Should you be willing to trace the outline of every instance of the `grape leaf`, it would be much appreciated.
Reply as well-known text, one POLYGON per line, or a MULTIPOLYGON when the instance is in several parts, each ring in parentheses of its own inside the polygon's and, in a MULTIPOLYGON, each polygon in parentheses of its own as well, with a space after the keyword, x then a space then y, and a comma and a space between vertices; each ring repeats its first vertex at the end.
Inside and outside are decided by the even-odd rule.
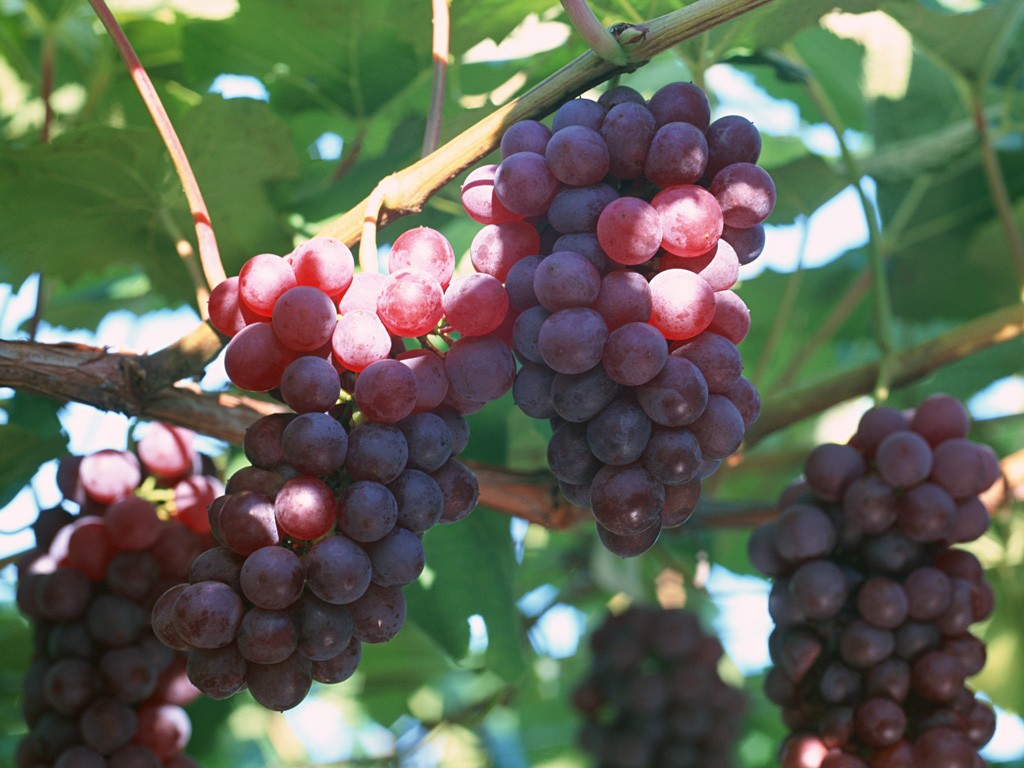
POLYGON ((0 266, 0 280, 17 284, 36 271, 73 280, 113 262, 132 263, 151 250, 164 250, 176 261, 170 240, 161 229, 158 215, 163 206, 159 188, 168 168, 159 139, 150 131, 97 127, 66 133, 49 144, 18 149, 0 148, 0 198, 6 202, 0 209, 0 229, 5 235, 5 254, 0 266))
POLYGON ((486 625, 488 642, 484 658, 487 668, 509 681, 517 680, 525 670, 521 629, 515 605, 515 568, 507 517, 479 507, 473 514, 456 524, 437 526, 426 533, 424 541, 430 575, 406 587, 410 617, 454 659, 462 660, 469 650, 469 618, 478 613, 486 625))
POLYGON ((299 162, 288 128, 265 103, 247 99, 225 99, 211 94, 183 116, 179 128, 184 146, 208 207, 227 275, 236 274, 246 259, 260 252, 282 253, 291 249, 290 229, 279 213, 279 201, 275 199, 276 185, 294 180, 298 174, 299 162))
POLYGON ((937 13, 917 5, 904 2, 885 2, 881 7, 896 19, 913 35, 916 49, 924 50, 970 80, 976 81, 998 68, 999 61, 992 58, 1003 56, 1016 45, 1018 58, 1021 51, 1021 26, 1024 21, 1020 3, 1008 2, 992 5, 974 12, 957 14, 937 13), (1002 41, 1009 41, 1010 45, 1003 47, 1002 41))
POLYGON ((0 425, 0 509, 5 506, 27 485, 42 464, 66 453, 67 441, 57 416, 61 404, 48 398, 24 392, 17 392, 14 396, 0 403, 7 413, 7 423, 0 425))

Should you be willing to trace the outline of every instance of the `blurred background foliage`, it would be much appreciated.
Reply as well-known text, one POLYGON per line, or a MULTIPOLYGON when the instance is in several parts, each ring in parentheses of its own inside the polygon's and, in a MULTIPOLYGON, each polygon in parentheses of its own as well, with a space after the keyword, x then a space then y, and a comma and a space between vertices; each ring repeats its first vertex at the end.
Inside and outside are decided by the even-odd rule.
MULTIPOLYGON (((880 358, 872 265, 882 263, 891 294, 897 350, 964 330, 970 321, 1021 302, 1024 216, 1024 3, 1019 0, 776 0, 678 45, 616 80, 649 95, 669 81, 691 80, 706 88, 716 116, 734 111, 755 121, 763 135, 762 161, 779 189, 765 254, 744 270, 736 290, 752 310, 752 329, 741 347, 747 372, 766 399, 880 358)), ((814 413, 749 445, 705 485, 706 508, 640 559, 624 561, 603 551, 589 523, 556 532, 483 508, 462 523, 429 531, 427 575, 407 590, 411 620, 392 643, 367 648, 357 674, 285 715, 266 713, 241 694, 226 702, 199 701, 190 708, 195 732, 189 750, 205 768, 321 764, 478 766, 583 766, 569 694, 589 663, 585 637, 610 607, 634 600, 686 605, 723 633, 727 650, 766 643, 763 582, 754 581, 745 550, 749 527, 725 525, 724 505, 763 512, 800 470, 805 453, 817 442, 846 439, 869 401, 859 398, 814 413), (751 612, 728 607, 744 594, 761 607, 751 612)), ((432 83, 431 6, 426 0, 121 0, 111 3, 177 127, 206 199, 228 275, 256 252, 283 253, 362 200, 382 177, 419 159, 432 83)), ((184 312, 186 332, 195 295, 175 245, 192 235, 191 217, 172 167, 123 64, 85 0, 0 0, 0 279, 8 296, 38 290, 28 319, 3 318, 6 338, 77 339, 116 313, 184 312)), ((552 0, 451 0, 451 48, 441 141, 446 141, 587 51, 552 0)), ((961 358, 891 392, 890 403, 909 408, 933 392, 946 391, 970 403, 977 419, 972 435, 1007 458, 1024 445, 1024 342, 1019 338, 961 358)), ((1008 720, 1023 711, 1024 517, 1019 501, 997 511, 991 533, 975 546, 999 595, 996 615, 979 630, 989 644, 989 666, 975 681, 1008 720)), ((0 501, 5 504, 75 438, 65 407, 27 393, 0 389, 0 501)), ((522 416, 507 397, 473 416, 469 457, 500 467, 542 473, 547 427, 522 416)), ((0 763, 6 761, 21 730, 16 694, 30 655, 29 629, 7 596, 0 614, 0 763)), ((722 671, 752 697, 738 761, 745 768, 772 765, 783 725, 760 691, 763 668, 726 660, 722 671)), ((458 183, 465 173, 432 196, 422 213, 397 220, 377 235, 383 246, 412 226, 435 226, 464 255, 478 227, 461 212, 458 183)), ((594 0, 601 23, 640 22, 687 5, 678 0, 594 0)), ((222 468, 244 461, 234 446, 216 445, 222 468)), ((1024 765, 1024 743, 1003 754, 1001 765, 1024 765)))

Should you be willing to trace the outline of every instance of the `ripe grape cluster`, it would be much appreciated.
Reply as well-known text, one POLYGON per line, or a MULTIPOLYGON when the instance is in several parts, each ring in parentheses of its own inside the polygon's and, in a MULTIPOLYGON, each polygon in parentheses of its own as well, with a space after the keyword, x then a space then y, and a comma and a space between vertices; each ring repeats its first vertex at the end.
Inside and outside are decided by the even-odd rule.
POLYGON ((572 705, 586 719, 580 734, 581 747, 594 756, 600 768, 728 768, 735 764, 732 755, 738 740, 746 699, 742 691, 723 682, 716 667, 723 652, 718 638, 704 632, 692 611, 635 605, 618 614, 609 614, 590 637, 592 660, 590 671, 573 692, 572 705))
POLYGON ((970 625, 991 615, 994 597, 977 557, 955 544, 974 541, 989 527, 988 511, 978 496, 999 479, 999 463, 991 448, 968 440, 969 419, 966 409, 951 396, 936 393, 908 413, 880 405, 864 413, 850 442, 818 445, 806 458, 802 479, 781 495, 778 518, 754 530, 748 547, 751 562, 774 580, 768 606, 776 625, 769 642, 773 665, 764 683, 768 697, 780 707, 791 734, 781 750, 782 768, 973 768, 984 764, 977 752, 994 735, 994 711, 965 685, 965 680, 982 669, 987 654, 983 642, 969 632, 970 625))
POLYGON ((228 478, 224 494, 210 504, 208 519, 217 543, 193 562, 187 581, 168 590, 153 608, 153 627, 164 644, 187 653, 189 679, 207 696, 222 700, 245 687, 263 707, 283 711, 301 703, 314 681, 336 684, 355 673, 364 643, 388 642, 401 628, 407 611, 403 587, 417 579, 425 566, 423 534, 435 524, 456 522, 474 510, 480 490, 473 472, 457 458, 469 440, 465 416, 510 389, 516 368, 509 348, 491 333, 497 324, 482 323, 484 312, 465 308, 450 244, 439 232, 423 227, 399 235, 389 253, 390 274, 355 273, 349 248, 333 238, 314 237, 286 256, 256 255, 211 295, 211 321, 230 338, 224 364, 233 383, 247 390, 272 392, 292 410, 262 417, 246 431, 243 448, 250 464, 228 478))
POLYGON ((183 707, 200 695, 187 679, 184 658, 159 642, 148 624, 151 607, 167 587, 185 579, 191 560, 211 542, 189 524, 201 520, 198 529, 204 528, 206 503, 223 490, 211 466, 194 448, 191 432, 153 423, 132 451, 108 449, 60 460, 57 479, 65 501, 41 512, 34 526, 37 545, 18 561, 17 606, 32 624, 34 654, 22 686, 22 713, 30 732, 18 743, 14 768, 186 768, 197 764, 183 752, 191 735, 191 721, 183 707))
POLYGON ((567 500, 593 510, 601 540, 609 550, 628 557, 650 549, 663 529, 679 526, 693 513, 704 480, 737 448, 761 409, 757 391, 743 375, 738 344, 750 329, 749 311, 733 289, 741 265, 755 260, 764 246, 764 221, 775 205, 775 187, 769 174, 757 165, 762 141, 752 122, 736 114, 712 120, 707 95, 693 83, 671 83, 647 99, 630 87, 613 87, 595 100, 579 97, 557 109, 549 125, 528 119, 511 125, 501 139, 501 162, 472 170, 462 188, 462 203, 469 216, 482 225, 471 245, 473 291, 481 293, 480 303, 507 301, 512 348, 521 365, 512 388, 517 405, 529 416, 552 421, 547 461, 567 500))

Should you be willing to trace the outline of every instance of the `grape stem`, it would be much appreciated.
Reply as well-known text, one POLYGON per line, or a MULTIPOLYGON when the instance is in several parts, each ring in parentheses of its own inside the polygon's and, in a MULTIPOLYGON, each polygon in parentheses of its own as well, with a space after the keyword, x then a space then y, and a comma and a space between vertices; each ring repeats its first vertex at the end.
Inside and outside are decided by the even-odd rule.
POLYGON ((616 38, 607 28, 602 25, 586 0, 561 0, 561 5, 576 31, 590 47, 592 51, 602 59, 617 66, 626 66, 629 62, 629 56, 616 38))
POLYGON ((180 181, 190 208, 196 232, 199 254, 208 288, 212 289, 226 278, 208 210, 181 142, 149 76, 125 34, 104 0, 89 0, 90 4, 103 24, 122 57, 167 149, 180 181))
POLYGON ((450 28, 449 0, 432 0, 433 15, 432 20, 432 39, 433 75, 431 101, 425 131, 421 155, 425 156, 436 150, 439 144, 449 52, 450 28))
POLYGON ((181 231, 166 208, 160 208, 160 219, 162 224, 175 243, 175 250, 182 261, 193 285, 197 308, 202 320, 207 320, 209 316, 209 289, 204 278, 201 265, 196 258, 195 251, 191 243, 181 231))
MULTIPOLYGON (((1016 304, 983 315, 929 341, 895 352, 891 359, 891 386, 900 386, 921 378, 936 369, 964 358, 983 349, 1024 336, 1024 305, 1016 304)), ((769 394, 763 401, 760 419, 747 432, 746 443, 751 447, 772 433, 847 400, 870 392, 878 379, 881 361, 873 361, 838 373, 829 377, 769 394)))
POLYGON ((41 78, 40 93, 44 108, 44 118, 40 133, 40 143, 50 143, 54 113, 51 99, 52 95, 56 55, 56 34, 50 26, 44 32, 41 54, 41 78))
MULTIPOLYGON (((846 142, 841 117, 814 76, 807 78, 806 87, 809 95, 835 134, 846 171, 847 181, 855 190, 863 210, 868 231, 868 247, 874 290, 875 335, 881 355, 873 391, 876 402, 882 403, 886 401, 892 387, 895 364, 893 359, 896 353, 895 328, 890 291, 886 269, 886 260, 880 231, 878 210, 863 188, 863 173, 855 156, 850 150, 846 142)), ((787 55, 804 68, 808 69, 791 44, 787 49, 787 55)))
POLYGON ((970 105, 978 134, 980 155, 985 176, 1001 227, 1008 242, 1009 252, 1018 273, 1020 299, 1024 303, 1024 239, 1017 224, 1005 179, 992 141, 982 96, 976 89, 972 89, 970 105))
POLYGON ((376 237, 377 223, 384 196, 382 185, 377 185, 366 200, 358 252, 358 260, 361 272, 374 273, 378 271, 377 247, 376 237))
MULTIPOLYGON (((393 174, 395 194, 387 196, 378 218, 378 226, 385 226, 392 220, 420 211, 429 198, 458 174, 498 147, 502 134, 512 124, 523 119, 538 119, 548 114, 564 102, 605 81, 617 73, 637 68, 654 55, 727 21, 768 3, 773 0, 699 0, 692 4, 642 24, 635 25, 619 38, 620 44, 628 47, 631 64, 624 67, 602 60, 596 53, 587 52, 548 77, 529 91, 499 108, 419 161, 393 174)), ((363 226, 363 218, 367 205, 364 201, 328 223, 316 234, 335 237, 351 247, 360 239, 363 226)))
MULTIPOLYGON (((786 388, 796 380, 804 365, 838 330, 850 316, 871 288, 873 277, 871 271, 863 271, 838 301, 808 341, 800 347, 787 364, 783 373, 772 385, 777 388, 786 388)), ((883 252, 887 260, 913 215, 923 201, 932 182, 931 174, 922 173, 915 178, 887 225, 882 241, 883 252)))
POLYGON ((768 364, 776 358, 776 351, 789 326, 799 293, 800 286, 804 273, 804 263, 809 235, 809 224, 806 216, 801 215, 797 221, 801 235, 795 270, 789 275, 779 308, 775 315, 770 334, 760 355, 751 379, 762 392, 767 390, 764 378, 768 364))

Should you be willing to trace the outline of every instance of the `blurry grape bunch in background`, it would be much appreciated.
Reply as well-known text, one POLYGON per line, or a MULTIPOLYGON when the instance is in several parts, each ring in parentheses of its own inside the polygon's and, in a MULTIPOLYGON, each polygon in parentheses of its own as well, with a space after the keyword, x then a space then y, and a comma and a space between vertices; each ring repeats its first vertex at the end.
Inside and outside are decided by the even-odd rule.
MULTIPOLYGON (((643 6, 604 0, 587 3, 622 46, 569 20, 584 4, 512 0, 469 3, 111 3, 177 130, 209 212, 186 197, 148 111, 93 8, 79 0, 27 0, 0 7, 0 523, 6 604, 0 616, 0 764, 55 764, 57 749, 81 743, 63 763, 128 750, 111 763, 222 766, 338 764, 587 766, 573 694, 591 672, 584 640, 608 617, 651 605, 684 605, 723 647, 714 671, 748 701, 724 762, 756 768, 794 759, 835 765, 906 764, 908 751, 885 727, 894 708, 856 698, 795 710, 777 672, 896 698, 902 666, 933 666, 910 676, 903 741, 931 732, 917 752, 964 762, 979 747, 985 765, 1022 765, 1021 593, 1024 228, 1024 64, 1022 0, 656 0, 643 6), (794 547, 816 528, 782 514, 775 502, 819 444, 847 444, 871 406, 913 410, 940 392, 969 409, 969 442, 991 447, 1001 478, 967 508, 949 556, 940 538, 905 548, 894 534, 878 533, 870 557, 928 550, 914 571, 871 575, 864 600, 789 633, 770 632, 781 599, 746 554, 762 523, 795 527, 794 547), (58 570, 46 526, 101 539, 97 513, 128 521, 104 577, 91 557, 76 563, 92 574, 85 617, 138 581, 119 574, 145 560, 129 529, 150 516, 144 504, 68 498, 69 454, 117 459, 155 422, 191 430, 213 459, 184 479, 221 476, 231 488, 190 487, 191 507, 153 470, 98 492, 144 498, 207 553, 173 578, 197 597, 212 590, 241 611, 209 648, 179 651, 160 676, 183 681, 185 652, 214 695, 164 685, 143 699, 155 666, 138 673, 139 691, 110 689, 115 662, 64 654, 66 627, 30 596, 58 570), (342 647, 356 598, 317 595, 307 566, 301 596, 284 609, 259 590, 320 547, 328 568, 338 548, 370 558, 368 591, 402 595, 402 631, 355 651, 351 637, 332 671, 292 663, 288 687, 260 668, 293 642, 322 657, 342 647), (714 198, 720 212, 737 202, 713 184, 722 164, 743 166, 734 181, 773 185, 753 217, 724 214, 714 257, 677 230, 654 238, 651 210, 714 198), (944 573, 963 604, 965 575, 972 586, 971 635, 948 632, 911 662, 912 632, 874 626, 908 593, 940 583, 944 573), (614 311, 623 297, 664 286, 716 304, 683 330, 648 315, 614 311), (649 395, 662 350, 658 377, 705 381, 712 415, 668 424, 649 395), (372 431, 411 451, 400 481, 350 477, 348 451, 372 431), (899 634, 904 648, 881 663, 893 676, 859 667, 842 679, 844 621, 868 636, 899 634), (408 515, 353 540, 331 504, 391 509, 388 493, 408 515), (296 284, 231 305, 252 259, 296 284), (446 439, 433 416, 446 423, 461 470, 434 470, 422 450, 446 439), (230 520, 262 514, 266 544, 243 554, 230 520), (660 117, 666 94, 700 94, 701 116, 660 117), (453 525, 435 525, 440 472, 458 493, 453 525), (620 517, 618 503, 636 480, 649 492, 620 517), (334 456, 303 449, 327 434, 334 456), (332 251, 326 272, 307 243, 332 251), (512 261, 501 249, 532 233, 512 261), (234 672, 212 688, 218 659, 234 672), (410 567, 391 568, 379 547, 410 567)), ((949 510, 931 479, 905 493, 912 536, 930 536, 933 505, 949 510)), ((156 663, 170 652, 147 635, 113 656, 156 663)), ((700 719, 675 718, 668 731, 696 730, 700 719)), ((667 730, 648 722, 644 744, 667 730)))
POLYGON ((20 709, 29 731, 17 744, 14 761, 17 766, 56 765, 195 765, 183 752, 191 735, 191 720, 184 708, 201 694, 188 680, 185 656, 161 644, 148 621, 153 606, 166 587, 186 580, 192 562, 212 541, 204 509, 224 489, 208 457, 196 451, 190 431, 156 422, 146 429, 133 451, 105 449, 83 456, 62 457, 56 477, 63 497, 62 503, 42 511, 32 527, 37 545, 18 559, 17 606, 33 626, 33 656, 20 688, 20 709))

